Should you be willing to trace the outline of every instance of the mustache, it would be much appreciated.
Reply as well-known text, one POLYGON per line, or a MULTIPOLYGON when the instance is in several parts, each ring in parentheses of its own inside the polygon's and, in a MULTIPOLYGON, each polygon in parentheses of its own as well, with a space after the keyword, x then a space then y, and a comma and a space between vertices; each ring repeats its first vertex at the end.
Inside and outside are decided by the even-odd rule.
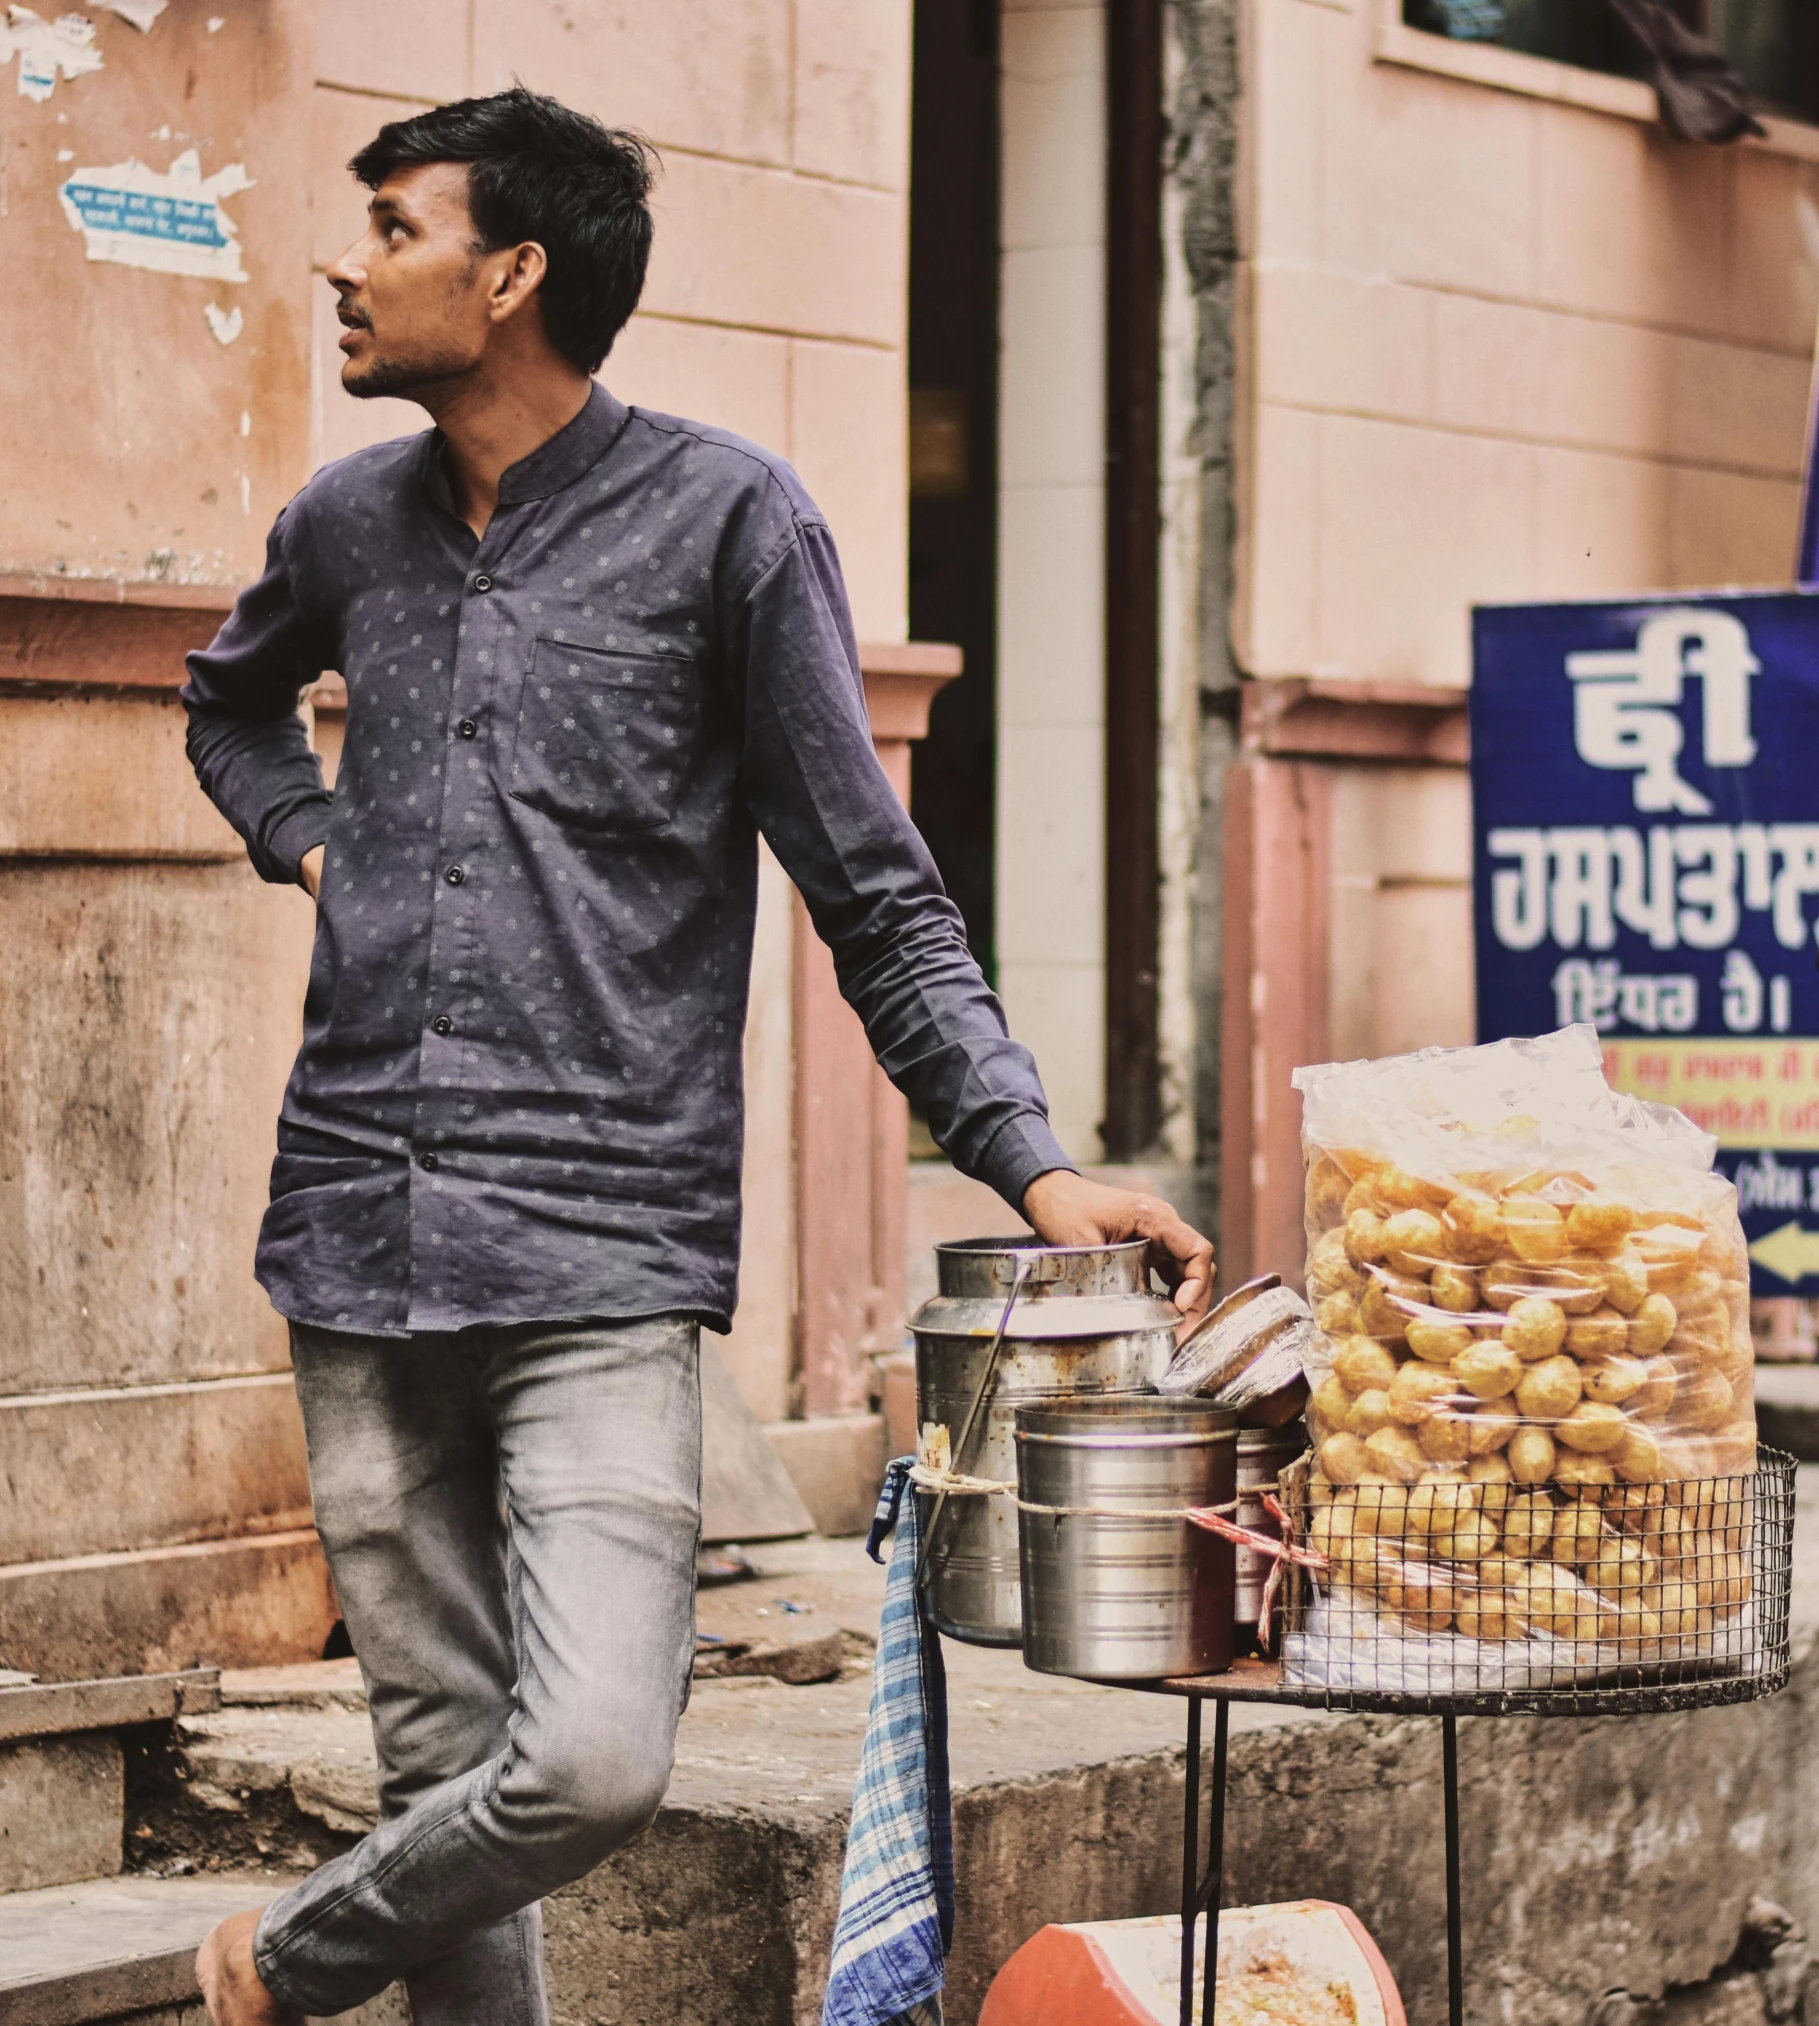
POLYGON ((370 330, 373 326, 370 315, 356 306, 350 299, 343 297, 337 303, 337 317, 347 325, 370 330))

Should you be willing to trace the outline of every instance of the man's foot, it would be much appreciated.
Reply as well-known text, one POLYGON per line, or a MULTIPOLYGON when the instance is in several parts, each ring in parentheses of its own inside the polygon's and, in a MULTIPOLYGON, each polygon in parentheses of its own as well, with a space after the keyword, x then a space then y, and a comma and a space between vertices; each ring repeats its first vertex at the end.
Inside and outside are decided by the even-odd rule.
POLYGON ((303 2026, 304 2014, 275 2000, 258 1973, 253 1956, 253 1939, 259 1916, 257 1909, 231 1916, 215 1927, 204 1940, 197 1957, 197 1974, 212 2026, 303 2026))

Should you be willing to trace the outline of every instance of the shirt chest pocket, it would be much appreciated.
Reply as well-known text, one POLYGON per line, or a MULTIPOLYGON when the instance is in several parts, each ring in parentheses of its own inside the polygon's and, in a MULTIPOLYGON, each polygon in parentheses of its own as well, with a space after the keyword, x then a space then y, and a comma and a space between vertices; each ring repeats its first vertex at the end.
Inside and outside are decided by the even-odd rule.
POLYGON ((621 654, 541 639, 536 641, 519 708, 509 780, 512 797, 560 821, 608 834, 629 834, 658 829, 671 820, 688 753, 696 709, 694 665, 678 658, 621 654))

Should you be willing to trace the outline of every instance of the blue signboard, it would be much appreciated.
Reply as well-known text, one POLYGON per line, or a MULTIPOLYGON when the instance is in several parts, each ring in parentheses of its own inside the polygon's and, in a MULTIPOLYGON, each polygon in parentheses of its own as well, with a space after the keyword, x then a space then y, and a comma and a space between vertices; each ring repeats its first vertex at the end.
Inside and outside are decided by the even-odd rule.
POLYGON ((1757 1294, 1819 1294, 1819 595, 1750 594, 1476 609, 1471 711, 1478 1023, 1481 1040, 1531 1034, 1587 1019, 1605 1036, 1607 1076, 1617 1087, 1676 1105, 1721 1140, 1720 1166, 1737 1181, 1757 1294))

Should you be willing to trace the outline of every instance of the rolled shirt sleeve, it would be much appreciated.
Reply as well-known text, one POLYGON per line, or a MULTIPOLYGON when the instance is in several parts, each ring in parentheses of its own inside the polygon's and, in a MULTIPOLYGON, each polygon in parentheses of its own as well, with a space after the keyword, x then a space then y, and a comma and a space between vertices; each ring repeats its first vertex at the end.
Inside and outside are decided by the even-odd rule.
POLYGON ((784 548, 736 598, 729 650, 745 707, 743 785, 750 809, 833 954, 840 990, 859 1015, 880 1065, 927 1119, 935 1138, 959 1170, 987 1183, 1014 1206, 1039 1174, 1074 1166, 1050 1129, 1042 1086, 1031 1054, 1009 1037, 1002 1009, 966 943, 963 926, 920 836, 885 775, 871 741, 854 634, 831 533, 820 521, 802 521, 784 548))
POLYGON ((264 572, 240 597, 210 647, 187 656, 188 680, 180 693, 188 716, 187 751, 202 788, 246 843, 250 860, 263 880, 297 884, 304 855, 327 838, 331 798, 298 706, 302 693, 332 662, 320 627, 308 616, 288 554, 298 503, 294 501, 271 529, 264 572))

